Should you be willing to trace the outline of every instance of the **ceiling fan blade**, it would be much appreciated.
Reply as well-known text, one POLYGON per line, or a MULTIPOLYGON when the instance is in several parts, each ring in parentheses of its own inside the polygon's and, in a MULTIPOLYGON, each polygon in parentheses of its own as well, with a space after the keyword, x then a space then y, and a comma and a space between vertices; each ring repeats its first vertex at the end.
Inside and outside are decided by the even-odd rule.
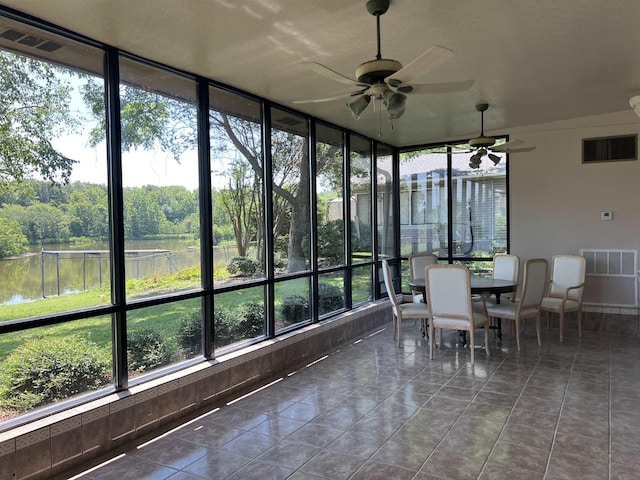
POLYGON ((333 80, 339 82, 349 85, 359 87, 367 87, 370 85, 360 83, 355 80, 345 76, 321 64, 314 62, 303 62, 303 65, 307 68, 325 77, 333 80))
POLYGON ((403 83, 407 83, 434 68, 442 64, 453 56, 454 52, 444 47, 436 45, 431 47, 414 60, 404 67, 390 76, 385 78, 385 82, 393 86, 397 86, 403 83))
POLYGON ((520 145, 524 143, 522 140, 519 140, 515 139, 517 140, 512 140, 503 144, 501 144, 497 146, 492 146, 491 150, 500 152, 501 151, 505 151, 509 150, 513 147, 520 145))
POLYGON ((526 147, 522 148, 510 148, 502 150, 498 150, 492 149, 491 150, 498 153, 521 153, 528 152, 532 151, 536 149, 536 147, 526 147))
POLYGON ((297 104, 320 103, 349 98, 361 94, 365 92, 363 91, 341 94, 329 97, 311 99, 295 100, 291 103, 297 104))
POLYGON ((443 83, 429 84, 402 85, 396 89, 404 94, 440 94, 467 91, 473 84, 475 80, 466 80, 468 81, 447 82, 443 83))

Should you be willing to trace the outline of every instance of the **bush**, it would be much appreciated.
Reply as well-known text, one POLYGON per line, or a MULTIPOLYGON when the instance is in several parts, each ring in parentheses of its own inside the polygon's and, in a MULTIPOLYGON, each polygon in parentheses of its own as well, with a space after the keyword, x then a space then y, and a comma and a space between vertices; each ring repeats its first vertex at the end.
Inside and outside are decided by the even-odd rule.
POLYGON ((172 354, 171 350, 160 333, 150 329, 142 329, 130 333, 127 344, 128 365, 130 370, 139 373, 168 364, 171 360, 172 354))
POLYGON ((215 343, 213 344, 217 347, 228 345, 241 340, 253 338, 263 333, 264 315, 264 306, 254 301, 239 305, 237 311, 223 310, 216 310, 214 314, 215 343))
POLYGON ((309 305, 308 298, 298 295, 294 295, 283 298, 281 305, 281 313, 286 325, 294 324, 309 318, 309 305))
POLYGON ((234 275, 238 274, 247 276, 252 275, 259 271, 261 267, 257 260, 252 258, 248 257, 237 256, 232 258, 227 265, 227 269, 230 273, 234 275))
POLYGON ((342 291, 339 287, 326 283, 318 283, 318 291, 319 313, 321 315, 335 311, 344 308, 344 296, 342 291))
POLYGON ((110 352, 106 349, 102 349, 96 344, 80 336, 49 338, 31 340, 15 349, 5 361, 0 376, 0 405, 22 412, 88 391, 102 387, 109 382, 110 352))
POLYGON ((196 310, 184 315, 180 318, 178 330, 176 337, 179 345, 183 350, 187 358, 193 357, 201 353, 202 337, 202 329, 201 314, 200 310, 196 310))
POLYGON ((323 265, 336 265, 344 262, 344 224, 342 220, 334 220, 318 226, 318 251, 319 261, 323 261, 323 265))

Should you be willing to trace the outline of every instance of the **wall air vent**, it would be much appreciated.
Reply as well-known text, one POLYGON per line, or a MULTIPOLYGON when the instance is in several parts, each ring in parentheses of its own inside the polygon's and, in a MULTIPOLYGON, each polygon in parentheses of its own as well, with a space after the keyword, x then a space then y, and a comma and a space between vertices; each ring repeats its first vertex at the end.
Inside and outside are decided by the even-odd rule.
POLYGON ((36 48, 48 52, 54 52, 63 46, 58 43, 31 35, 12 29, 8 29, 0 34, 0 38, 21 44, 26 46, 36 48))
POLYGON ((637 135, 627 135, 623 136, 583 139, 583 163, 637 160, 637 135))

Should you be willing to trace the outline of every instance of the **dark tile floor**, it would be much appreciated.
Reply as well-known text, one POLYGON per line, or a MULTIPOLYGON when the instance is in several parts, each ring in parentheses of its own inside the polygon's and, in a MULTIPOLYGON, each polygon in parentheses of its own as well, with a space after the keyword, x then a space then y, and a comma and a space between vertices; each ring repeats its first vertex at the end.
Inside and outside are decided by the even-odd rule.
POLYGON ((491 333, 491 357, 477 350, 475 368, 469 365, 469 350, 457 344, 457 332, 445 335, 446 345, 431 362, 427 345, 410 323, 403 330, 402 348, 396 347, 389 327, 344 346, 321 360, 221 408, 209 411, 173 429, 120 449, 111 459, 79 473, 75 479, 167 479, 175 480, 224 479, 356 480, 528 479, 640 479, 640 354, 639 338, 588 331, 580 341, 575 330, 566 331, 565 344, 559 344, 557 330, 544 332, 542 348, 538 348, 532 328, 525 332, 520 353, 507 327, 501 342, 491 333))

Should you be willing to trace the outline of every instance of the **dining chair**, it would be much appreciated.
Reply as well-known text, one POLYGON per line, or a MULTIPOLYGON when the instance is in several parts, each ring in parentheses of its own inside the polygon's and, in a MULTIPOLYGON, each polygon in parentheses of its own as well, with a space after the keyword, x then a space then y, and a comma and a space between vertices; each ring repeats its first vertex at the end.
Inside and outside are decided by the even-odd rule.
POLYGON ((403 302, 403 296, 396 294, 391 275, 390 268, 387 260, 382 260, 382 269, 385 286, 392 305, 394 339, 397 339, 397 345, 400 346, 401 338, 401 329, 402 321, 406 319, 417 319, 421 320, 421 331, 426 332, 426 323, 428 315, 427 307, 425 303, 417 303, 412 301, 408 302, 403 302))
MULTIPOLYGON (((519 277, 520 259, 517 255, 502 253, 494 254, 493 265, 493 272, 492 276, 494 279, 507 280, 517 282, 519 277)), ((501 300, 505 300, 515 302, 517 290, 513 292, 506 293, 501 296, 501 300)), ((488 299, 487 303, 497 303, 497 301, 492 298, 488 299)))
MULTIPOLYGON (((423 276, 426 266, 432 264, 438 264, 438 256, 432 253, 416 253, 409 256, 410 279, 418 278, 423 276)), ((414 297, 414 301, 419 302, 424 302, 424 295, 422 289, 411 288, 414 297)))
POLYGON ((489 318, 496 318, 513 320, 515 325, 516 342, 518 351, 520 350, 520 325, 526 318, 535 317, 536 321, 536 328, 538 345, 541 345, 540 329, 541 313, 540 307, 544 296, 546 292, 548 273, 548 263, 546 259, 538 258, 526 260, 524 266, 522 292, 520 298, 513 302, 505 302, 498 304, 491 304, 487 303, 486 308, 489 318))
POLYGON ((576 255, 554 255, 552 259, 552 265, 551 278, 548 285, 548 291, 541 304, 541 310, 545 312, 548 323, 552 312, 559 314, 560 342, 563 342, 564 317, 566 313, 577 312, 577 318, 579 337, 582 337, 582 301, 586 271, 586 261, 584 257, 576 255))
MULTIPOLYGON (((472 302, 470 282, 470 271, 466 266, 455 264, 436 264, 425 267, 426 303, 429 313, 428 322, 430 342, 430 358, 434 359, 435 329, 439 329, 440 335, 443 329, 451 329, 469 331, 469 344, 472 366, 475 361, 475 329, 484 328, 485 344, 485 350, 489 356, 488 316, 486 310, 484 297, 480 297, 478 301, 472 302), (475 311, 471 304, 480 302, 482 307, 481 312, 475 311)), ((439 341, 442 343, 442 334, 439 341)))

